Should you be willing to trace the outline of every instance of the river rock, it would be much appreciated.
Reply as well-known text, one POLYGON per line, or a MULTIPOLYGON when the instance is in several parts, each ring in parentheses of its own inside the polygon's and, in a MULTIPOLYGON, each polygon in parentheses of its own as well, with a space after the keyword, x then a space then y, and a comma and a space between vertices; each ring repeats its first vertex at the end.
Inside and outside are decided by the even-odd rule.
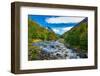
POLYGON ((49 60, 50 59, 77 59, 81 57, 79 56, 84 57, 80 54, 81 55, 77 55, 77 53, 72 49, 70 49, 66 47, 65 46, 64 44, 59 42, 60 41, 45 41, 47 42, 43 41, 45 42, 39 42, 32 45, 35 46, 39 46, 41 49, 41 53, 40 58, 45 60, 45 59, 49 60))

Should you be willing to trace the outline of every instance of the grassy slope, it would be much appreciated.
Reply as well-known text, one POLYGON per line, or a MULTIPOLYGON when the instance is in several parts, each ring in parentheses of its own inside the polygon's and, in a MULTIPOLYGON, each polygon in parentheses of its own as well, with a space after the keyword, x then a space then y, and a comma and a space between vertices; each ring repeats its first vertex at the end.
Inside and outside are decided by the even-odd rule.
POLYGON ((80 51, 86 53, 87 52, 88 44, 87 46, 88 42, 88 27, 87 20, 84 21, 83 19, 83 21, 78 24, 78 25, 74 27, 69 31, 64 33, 63 38, 64 36, 65 44, 67 44, 73 48, 75 48, 80 51))
POLYGON ((56 40, 57 36, 56 35, 53 31, 48 31, 50 30, 46 29, 45 28, 40 26, 40 25, 33 21, 29 19, 28 22, 28 37, 30 40, 29 41, 29 42, 33 40, 30 39, 36 39, 47 40, 56 40))

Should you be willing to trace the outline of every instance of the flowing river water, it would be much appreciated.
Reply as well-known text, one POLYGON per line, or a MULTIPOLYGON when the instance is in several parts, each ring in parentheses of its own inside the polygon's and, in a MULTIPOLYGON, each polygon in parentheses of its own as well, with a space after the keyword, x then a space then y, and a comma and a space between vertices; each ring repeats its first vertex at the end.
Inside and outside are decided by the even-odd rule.
POLYGON ((55 41, 45 41, 34 43, 33 42, 33 46, 39 46, 37 47, 41 48, 41 56, 40 54, 41 57, 39 58, 44 59, 49 59, 47 60, 52 59, 77 59, 82 58, 78 55, 80 54, 78 53, 73 49, 70 48, 70 49, 66 47, 63 43, 59 42, 59 40, 55 41))

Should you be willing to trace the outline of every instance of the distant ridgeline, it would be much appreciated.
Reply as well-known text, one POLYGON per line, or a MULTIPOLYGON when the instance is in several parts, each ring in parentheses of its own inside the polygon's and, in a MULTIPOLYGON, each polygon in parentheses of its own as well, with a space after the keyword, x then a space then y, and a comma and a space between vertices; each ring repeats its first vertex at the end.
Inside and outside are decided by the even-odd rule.
POLYGON ((63 37, 65 41, 65 45, 69 47, 75 48, 75 49, 80 51, 84 53, 87 53, 88 47, 88 18, 86 18, 83 20, 75 26, 70 30, 64 33, 63 36, 63 37))
POLYGON ((54 31, 49 28, 50 27, 45 28, 41 26, 37 23, 36 22, 31 20, 32 19, 28 19, 28 38, 29 42, 32 42, 32 39, 36 39, 47 40, 56 40, 57 38, 56 34, 53 32, 54 31))

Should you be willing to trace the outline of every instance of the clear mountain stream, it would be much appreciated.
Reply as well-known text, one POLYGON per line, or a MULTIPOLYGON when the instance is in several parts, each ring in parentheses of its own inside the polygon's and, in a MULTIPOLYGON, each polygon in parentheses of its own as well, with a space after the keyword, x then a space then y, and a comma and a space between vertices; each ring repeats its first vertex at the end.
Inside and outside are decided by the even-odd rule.
POLYGON ((77 59, 81 58, 77 52, 75 50, 67 48, 63 43, 59 42, 59 40, 55 41, 45 41, 34 43, 33 42, 33 46, 39 46, 37 47, 41 48, 41 59, 46 59, 44 58, 49 59, 77 59))

